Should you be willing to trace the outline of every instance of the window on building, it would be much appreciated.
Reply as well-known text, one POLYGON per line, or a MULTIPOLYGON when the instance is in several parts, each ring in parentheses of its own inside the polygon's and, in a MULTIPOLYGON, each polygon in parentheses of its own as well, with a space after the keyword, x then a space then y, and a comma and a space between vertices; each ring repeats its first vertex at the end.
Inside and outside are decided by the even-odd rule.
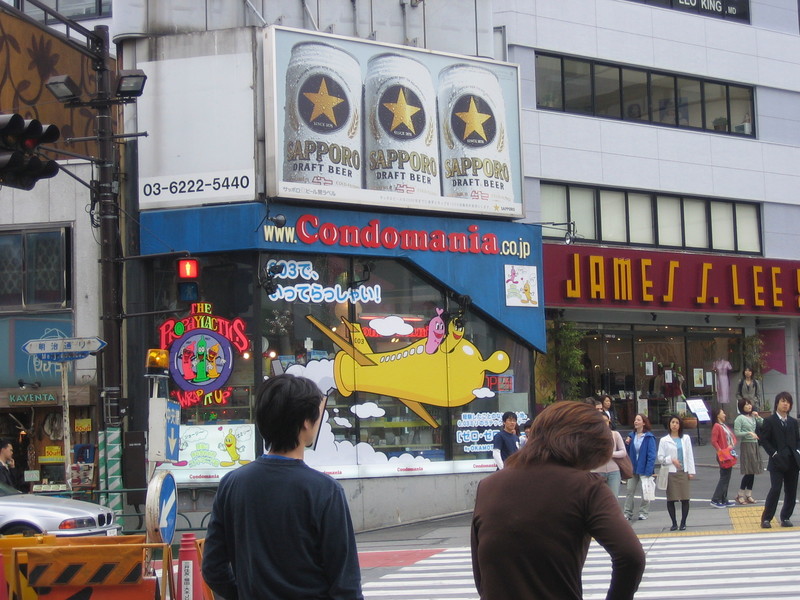
MULTIPOLYGON (((760 255, 762 251, 760 213, 759 204, 692 197, 598 188, 551 183, 541 183, 541 214, 543 221, 562 222, 575 222, 578 239, 603 243, 719 251, 760 255)), ((543 227, 542 234, 545 238, 563 238, 563 228, 543 227)))
POLYGON ((537 53, 536 62, 537 108, 634 121, 648 121, 658 125, 754 136, 754 93, 751 87, 676 75, 659 71, 625 68, 607 63, 537 53))
POLYGON ((0 232, 0 311, 38 310, 67 307, 70 301, 70 288, 71 270, 69 254, 69 231, 64 228, 53 230, 10 232, 0 232))
MULTIPOLYGON (((61 14, 74 20, 77 20, 111 16, 111 0, 48 0, 44 3, 49 6, 61 14)), ((24 0, 14 0, 13 5, 35 20, 42 21, 47 23, 56 22, 53 18, 45 15, 44 11, 24 0)))

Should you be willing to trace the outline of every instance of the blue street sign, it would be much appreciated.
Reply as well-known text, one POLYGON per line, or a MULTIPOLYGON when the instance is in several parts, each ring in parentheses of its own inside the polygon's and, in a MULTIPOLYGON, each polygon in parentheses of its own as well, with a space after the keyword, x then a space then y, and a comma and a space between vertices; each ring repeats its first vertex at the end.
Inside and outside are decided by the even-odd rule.
POLYGON ((180 403, 168 401, 166 404, 166 447, 165 460, 169 462, 177 462, 179 459, 180 433, 180 403))
POLYGON ((177 510, 178 506, 176 485, 172 474, 167 471, 160 471, 153 477, 148 486, 146 502, 146 511, 145 518, 149 542, 171 544, 174 536, 177 520, 177 510))

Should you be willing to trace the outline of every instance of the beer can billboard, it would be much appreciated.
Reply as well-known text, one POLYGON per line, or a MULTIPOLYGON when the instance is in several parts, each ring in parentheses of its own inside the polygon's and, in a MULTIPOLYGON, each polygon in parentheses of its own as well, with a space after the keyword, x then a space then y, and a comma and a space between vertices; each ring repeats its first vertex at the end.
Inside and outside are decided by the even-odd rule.
POLYGON ((523 216, 520 125, 519 77, 516 65, 279 27, 265 29, 265 89, 267 165, 266 193, 274 197, 515 218, 523 216))

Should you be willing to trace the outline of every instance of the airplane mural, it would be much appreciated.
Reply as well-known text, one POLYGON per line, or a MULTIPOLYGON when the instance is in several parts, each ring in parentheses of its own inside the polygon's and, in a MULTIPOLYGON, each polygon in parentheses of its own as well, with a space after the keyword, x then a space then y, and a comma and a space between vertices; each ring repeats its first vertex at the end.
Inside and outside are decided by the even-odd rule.
POLYGON ((345 398, 358 391, 395 397, 431 426, 438 429, 439 424, 423 405, 446 407, 460 407, 475 400, 475 390, 483 388, 485 373, 501 374, 509 368, 510 358, 504 351, 495 351, 485 360, 477 347, 464 337, 464 326, 459 318, 449 320, 445 333, 441 311, 437 310, 437 316, 432 319, 428 326, 429 335, 398 349, 384 352, 373 351, 359 324, 340 317, 349 332, 350 341, 344 338, 311 315, 305 316, 311 323, 341 349, 334 358, 334 376, 337 389, 345 398))

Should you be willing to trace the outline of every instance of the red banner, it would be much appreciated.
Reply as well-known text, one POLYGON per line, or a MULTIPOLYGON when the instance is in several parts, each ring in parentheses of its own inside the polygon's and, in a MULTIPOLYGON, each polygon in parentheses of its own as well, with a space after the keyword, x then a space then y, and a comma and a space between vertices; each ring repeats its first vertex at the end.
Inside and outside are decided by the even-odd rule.
POLYGON ((791 261, 733 256, 660 252, 622 248, 545 244, 543 248, 545 300, 546 307, 594 307, 746 314, 800 314, 800 261, 791 261))

